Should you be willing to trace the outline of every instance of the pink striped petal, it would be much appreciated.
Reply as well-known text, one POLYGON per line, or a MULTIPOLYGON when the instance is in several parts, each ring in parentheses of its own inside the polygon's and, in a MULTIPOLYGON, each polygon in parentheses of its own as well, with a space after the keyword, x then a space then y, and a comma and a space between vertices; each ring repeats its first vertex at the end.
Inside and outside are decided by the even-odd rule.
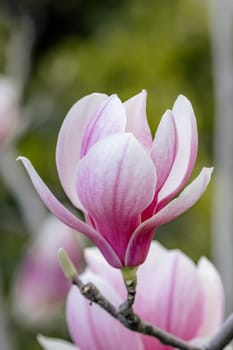
POLYGON ((87 265, 91 272, 99 276, 108 282, 118 293, 122 300, 125 300, 127 295, 125 286, 123 281, 122 274, 120 270, 114 268, 107 263, 103 256, 100 252, 96 247, 90 247, 85 249, 84 253, 86 262, 87 262, 87 265))
POLYGON ((147 257, 144 263, 138 267, 138 271, 137 274, 139 279, 141 274, 146 276, 148 272, 150 275, 150 271, 156 271, 157 267, 157 266, 163 258, 168 252, 168 250, 157 241, 152 241, 148 252, 147 257))
POLYGON ((45 350, 78 350, 80 349, 76 346, 68 342, 61 339, 51 338, 45 337, 41 335, 40 334, 37 338, 39 343, 43 348, 45 350))
POLYGON ((151 150, 151 157, 154 163, 156 168, 157 178, 157 185, 156 192, 159 191, 162 186, 167 178, 172 167, 176 153, 177 146, 176 141, 176 130, 175 125, 174 118, 171 111, 167 111, 162 118, 158 127, 153 144, 151 150))
POLYGON ((172 201, 165 207, 159 212, 149 219, 145 221, 136 229, 129 242, 126 254, 126 258, 125 265, 133 266, 138 265, 143 262, 145 258, 148 251, 151 240, 153 236, 153 232, 161 225, 171 221, 182 214, 194 205, 194 204, 201 196, 205 190, 210 180, 213 168, 203 168, 201 172, 197 178, 189 185, 182 191, 178 198, 177 198, 172 201))
POLYGON ((146 110, 146 102, 147 94, 144 89, 142 92, 131 98, 124 103, 125 108, 127 116, 127 120, 126 131, 128 132, 132 132, 134 135, 145 148, 149 150, 152 144, 152 138, 150 129, 147 121, 146 110))
MULTIPOLYGON (((191 184, 186 187, 181 193, 178 198, 177 198, 172 201, 165 207, 159 212, 155 215, 155 219, 159 225, 166 223, 174 219, 182 214, 195 204, 201 196, 205 190, 210 181, 212 172, 213 172, 213 168, 206 168, 204 167, 198 176, 194 180, 191 184)), ((153 221, 153 218, 150 220, 153 221)))
POLYGON ((224 311, 224 292, 222 282, 219 274, 211 262, 207 258, 203 257, 198 261, 198 272, 202 285, 204 293, 205 300, 204 305, 204 319, 201 327, 198 332, 199 337, 208 337, 215 333, 215 332, 223 321, 224 311))
POLYGON ((159 204, 159 209, 163 207, 172 198, 179 192, 188 180, 193 169, 196 160, 198 139, 196 121, 192 106, 188 99, 181 95, 177 99, 175 103, 172 111, 174 118, 176 128, 177 138, 177 151, 175 160, 170 174, 160 192, 158 200, 159 204))
POLYGON ((24 157, 20 157, 17 159, 21 160, 30 177, 32 182, 40 197, 49 210, 60 220, 65 224, 73 229, 82 233, 94 242, 99 248, 103 254, 110 264, 116 267, 121 267, 121 263, 109 244, 96 230, 82 221, 78 218, 74 216, 71 212, 60 203, 48 188, 37 173, 28 159, 24 157))
POLYGON ((123 134, 116 134, 102 140, 95 144, 88 153, 79 163, 77 170, 77 189, 78 195, 83 206, 91 218, 96 228, 108 241, 123 262, 126 247, 132 233, 138 225, 140 221, 140 214, 153 198, 156 182, 156 177, 154 165, 146 151, 139 143, 132 134, 125 133, 123 134))
MULTIPOLYGON (((144 286, 137 289, 137 296, 135 304, 135 310, 141 318, 185 340, 189 340, 196 336, 203 318, 203 295, 200 281, 195 267, 191 260, 179 251, 170 251, 163 255, 154 265, 154 269, 147 270, 147 273, 138 273, 138 286, 144 286)), ((161 344, 156 339, 146 336, 143 339, 145 349, 154 349, 158 350, 167 349, 167 347, 161 344)))
POLYGON ((61 183, 67 195, 75 206, 82 209, 75 190, 75 169, 80 158, 81 148, 81 144, 84 132, 88 124, 98 110, 108 98, 108 95, 94 93, 79 100, 70 110, 64 120, 58 136, 56 152, 56 161, 58 173, 61 183))
MULTIPOLYGON (((139 334, 132 332, 127 329, 104 310, 94 303, 92 304, 81 295, 77 287, 73 286, 68 296, 67 307, 67 318, 69 330, 73 340, 81 349, 102 350, 102 349, 115 350, 127 350, 131 349, 138 350, 144 350, 139 334)), ((87 273, 81 277, 84 282, 91 281, 98 287, 107 299, 111 301, 115 306, 119 306, 122 301, 119 296, 116 290, 112 288, 110 284, 94 274, 87 273)))
POLYGON ((125 110, 121 101, 116 95, 111 95, 105 103, 97 112, 93 119, 91 119, 85 130, 83 137, 81 151, 81 158, 86 155, 91 146, 99 140, 105 137, 115 133, 124 132, 126 124, 126 115, 125 110))

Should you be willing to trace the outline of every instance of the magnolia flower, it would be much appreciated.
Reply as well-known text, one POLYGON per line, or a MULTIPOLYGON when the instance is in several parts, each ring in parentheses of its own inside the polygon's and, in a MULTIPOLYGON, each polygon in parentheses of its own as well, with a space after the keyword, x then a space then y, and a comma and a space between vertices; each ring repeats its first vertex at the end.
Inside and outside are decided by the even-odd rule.
POLYGON ((20 94, 19 90, 14 81, 9 78, 0 77, 0 146, 1 148, 9 142, 15 135, 17 131, 17 127, 19 126, 19 102, 20 94))
POLYGON ((58 138, 56 153, 57 168, 61 183, 67 195, 75 207, 83 211, 87 222, 83 222, 69 211, 55 198, 34 169, 28 159, 21 157, 35 187, 45 204, 55 216, 72 228, 83 233, 93 241, 111 265, 118 268, 138 266, 145 260, 155 230, 161 225, 174 219, 192 206, 201 196, 210 180, 212 169, 203 168, 199 176, 180 194, 178 198, 174 199, 187 182, 193 169, 197 152, 197 132, 195 116, 190 102, 183 96, 179 96, 174 105, 173 109, 166 112, 162 118, 153 142, 146 117, 146 91, 142 92, 124 103, 115 95, 109 97, 104 94, 91 94, 78 101, 70 110, 63 123, 58 138))
MULTIPOLYGON (((138 281, 136 298, 134 306, 135 312, 144 320, 167 331, 184 340, 199 344, 215 333, 222 321, 224 308, 224 296, 222 284, 219 274, 211 263, 205 258, 201 258, 196 267, 192 261, 179 250, 167 250, 157 243, 152 242, 147 259, 138 269, 138 281)), ((165 350, 171 348, 160 343, 157 339, 130 331, 113 318, 96 304, 91 305, 80 293, 77 287, 73 285, 68 296, 67 307, 67 319, 69 331, 77 349, 84 350, 88 349, 95 350, 126 350, 130 349, 139 350, 165 350)), ((96 248, 86 249, 86 256, 88 264, 88 269, 81 277, 84 282, 94 282, 104 295, 117 307, 125 300, 126 294, 120 271, 112 268, 104 259, 96 248)), ((48 347, 46 339, 42 344, 46 350, 53 350, 53 347, 48 347)), ((53 344, 53 340, 49 339, 49 344, 53 344)))
POLYGON ((79 272, 83 271, 84 265, 83 250, 84 246, 84 242, 81 236, 77 236, 70 228, 66 226, 54 217, 49 217, 41 227, 36 238, 27 249, 20 266, 17 272, 15 284, 13 290, 13 302, 16 316, 20 319, 31 325, 48 322, 54 317, 64 303, 71 284, 65 277, 60 268, 57 258, 57 249, 64 247, 72 258, 79 272))

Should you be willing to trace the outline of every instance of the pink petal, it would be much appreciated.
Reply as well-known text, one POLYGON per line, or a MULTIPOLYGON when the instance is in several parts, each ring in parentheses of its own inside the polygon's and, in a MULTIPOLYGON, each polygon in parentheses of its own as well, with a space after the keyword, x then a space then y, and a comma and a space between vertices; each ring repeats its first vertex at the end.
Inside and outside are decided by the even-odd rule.
MULTIPOLYGON (((127 329, 104 310, 95 304, 90 305, 90 302, 85 299, 80 293, 77 287, 72 287, 68 296, 67 307, 67 318, 69 330, 74 342, 82 349, 101 350, 101 349, 116 350, 127 350, 131 349, 138 350, 144 350, 141 340, 140 335, 127 329)), ((99 288, 106 298, 112 302, 117 307, 122 301, 118 295, 116 290, 112 288, 110 284, 105 281, 101 278, 93 274, 89 273, 82 276, 83 282, 91 281, 99 288)))
POLYGON ((60 220, 65 224, 70 227, 77 231, 81 232, 94 242, 99 248, 109 263, 116 267, 121 267, 121 263, 109 244, 97 231, 76 217, 58 201, 39 176, 28 159, 24 157, 20 157, 17 159, 21 160, 30 177, 32 182, 40 197, 49 210, 60 220))
MULTIPOLYGON (((154 220, 160 225, 168 222, 174 219, 182 214, 194 205, 201 196, 205 190, 210 181, 213 168, 206 168, 204 167, 200 173, 191 184, 186 187, 181 193, 178 198, 177 198, 172 201, 165 207, 162 210, 156 214, 154 220)), ((150 220, 153 221, 153 218, 150 220)))
POLYGON ((155 165, 157 174, 157 186, 156 191, 159 191, 162 186, 167 178, 173 164, 176 153, 177 146, 176 141, 176 131, 174 119, 171 111, 167 111, 162 118, 156 133, 154 141, 151 150, 151 157, 155 165))
POLYGON ((81 157, 85 156, 91 146, 99 140, 103 138, 112 134, 120 132, 124 132, 126 123, 126 114, 122 103, 116 95, 111 95, 102 107, 97 111, 95 116, 90 121, 85 130, 83 137, 81 151, 81 157))
POLYGON ((56 155, 56 161, 59 177, 62 185, 67 195, 75 206, 79 208, 81 207, 75 189, 75 169, 80 158, 81 148, 81 144, 84 132, 90 120, 94 117, 97 110, 103 106, 104 102, 108 99, 108 95, 94 93, 83 98, 73 105, 64 120, 58 136, 56 155))
POLYGON ((208 337, 214 334, 220 325, 223 320, 224 312, 224 292, 222 282, 219 274, 213 265, 209 260, 202 256, 198 263, 198 272, 202 285, 204 293, 205 300, 204 305, 204 319, 201 327, 198 333, 199 337, 208 337))
POLYGON ((154 231, 161 225, 170 221, 171 221, 182 214, 194 205, 195 203, 201 196, 205 190, 210 180, 213 168, 203 168, 201 172, 197 178, 189 185, 182 191, 178 198, 177 198, 172 201, 165 207, 159 212, 149 219, 145 221, 136 229, 129 242, 127 251, 126 256, 126 260, 125 264, 133 266, 134 264, 137 265, 143 262, 146 256, 154 231))
MULTIPOLYGON (((154 269, 148 269, 146 274, 138 272, 138 283, 137 296, 135 306, 135 311, 145 320, 185 340, 189 340, 196 336, 203 318, 203 295, 200 281, 195 267, 191 260, 179 251, 173 251, 165 253, 154 265, 154 269)), ((145 349, 153 349, 160 350, 168 348, 159 343, 156 339, 147 336, 143 338, 145 349)))
POLYGON ((154 196, 156 178, 154 165, 146 151, 138 142, 132 134, 124 133, 126 134, 116 134, 102 140, 95 144, 85 157, 80 161, 77 170, 77 187, 78 195, 83 206, 91 218, 96 228, 108 241, 123 262, 126 247, 130 236, 140 222, 140 213, 150 202, 154 196))
POLYGON ((84 253, 86 262, 87 262, 87 265, 91 272, 97 275, 107 281, 118 293, 122 300, 125 300, 127 295, 126 293, 126 289, 123 281, 122 274, 120 270, 114 268, 107 263, 103 256, 100 252, 96 247, 88 247, 90 248, 86 248, 84 253))
POLYGON ((188 99, 181 95, 177 99, 175 103, 172 111, 174 118, 176 128, 177 136, 177 151, 175 160, 170 174, 161 190, 159 194, 158 202, 160 202, 159 208, 161 208, 172 198, 179 192, 188 180, 193 169, 196 160, 198 139, 196 121, 192 106, 188 99))
MULTIPOLYGON (((118 293, 121 296, 122 300, 126 300, 126 289, 123 281, 121 272, 117 269, 114 268, 108 264, 99 251, 96 247, 89 247, 91 248, 86 248, 84 253, 87 264, 90 271, 101 277, 109 283, 118 293)), ((148 272, 152 271, 156 271, 158 263, 165 254, 167 254, 167 250, 162 245, 155 241, 152 241, 146 260, 143 264, 139 266, 138 271, 138 276, 142 275, 146 276, 148 272)))
POLYGON ((172 113, 169 111, 167 111, 162 118, 158 128, 156 134, 151 150, 151 157, 154 163, 156 169, 157 177, 157 185, 156 190, 153 201, 149 205, 142 214, 142 222, 149 218, 153 215, 156 209, 158 197, 158 193, 161 188, 166 180, 169 174, 173 164, 175 158, 176 152, 176 132, 174 120, 172 113))
POLYGON ((158 265, 163 257, 167 255, 168 251, 168 250, 157 241, 152 241, 145 261, 142 265, 139 266, 138 271, 138 276, 142 275, 146 275, 145 276, 149 273, 150 275, 150 271, 156 271, 158 265))
POLYGON ((132 132, 134 135, 145 148, 149 150, 152 144, 152 138, 150 129, 147 121, 146 110, 146 100, 147 94, 145 90, 131 98, 124 103, 125 108, 127 116, 127 121, 126 132, 132 132))

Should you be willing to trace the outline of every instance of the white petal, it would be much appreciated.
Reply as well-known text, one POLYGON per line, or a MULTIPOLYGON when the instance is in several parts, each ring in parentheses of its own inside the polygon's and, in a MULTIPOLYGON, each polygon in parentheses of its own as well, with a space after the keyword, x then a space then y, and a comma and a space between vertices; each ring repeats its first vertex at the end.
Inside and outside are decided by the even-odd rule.
POLYGON ((185 96, 180 95, 177 99, 172 110, 174 118, 176 128, 177 138, 177 150, 175 159, 170 174, 167 179, 159 194, 158 202, 160 202, 160 208, 162 207, 182 189, 189 178, 193 169, 196 160, 198 139, 196 121, 193 109, 191 104, 185 96))
POLYGON ((147 121, 146 110, 146 100, 147 94, 144 89, 142 92, 134 96, 128 100, 124 103, 125 111, 126 109, 127 119, 126 132, 132 132, 138 140, 146 149, 150 150, 152 143, 152 138, 150 129, 147 121))
POLYGON ((75 189, 75 170, 80 157, 83 134, 88 124, 98 110, 108 98, 106 94, 93 93, 81 99, 72 106, 64 120, 59 132, 56 151, 56 161, 59 177, 62 185, 67 195, 75 206, 82 209, 75 189))
POLYGON ((42 200, 49 210, 60 220, 65 224, 75 230, 84 234, 96 244, 102 252, 109 263, 116 267, 121 267, 121 263, 113 250, 109 244, 100 233, 95 230, 95 229, 79 219, 79 218, 75 216, 65 207, 61 204, 49 189, 40 177, 28 159, 24 157, 20 157, 17 159, 21 160, 31 179, 34 186, 42 200))
POLYGON ((38 341, 43 348, 45 350, 79 350, 79 348, 68 342, 63 340, 54 338, 50 338, 40 335, 37 336, 38 341))
POLYGON ((224 312, 224 292, 222 282, 219 274, 211 262, 207 258, 203 257, 198 261, 198 271, 202 285, 204 293, 205 300, 204 307, 204 318, 202 326, 199 332, 199 337, 207 337, 212 335, 218 328, 223 320, 224 312))

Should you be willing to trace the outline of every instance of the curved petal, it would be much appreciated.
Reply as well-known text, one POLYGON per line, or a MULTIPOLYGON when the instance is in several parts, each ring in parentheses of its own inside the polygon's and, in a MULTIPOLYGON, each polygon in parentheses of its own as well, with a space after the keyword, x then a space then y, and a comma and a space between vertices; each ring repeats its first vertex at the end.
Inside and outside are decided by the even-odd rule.
POLYGON ((169 111, 167 111, 162 118, 156 133, 155 139, 154 139, 150 154, 155 166, 157 175, 157 184, 155 193, 154 198, 148 207, 144 211, 142 214, 142 222, 154 215, 156 209, 158 197, 158 193, 161 188, 166 180, 169 174, 173 164, 175 158, 176 152, 176 132, 174 120, 172 113, 169 111))
POLYGON ((177 138, 177 151, 173 166, 169 175, 163 187, 162 187, 158 197, 158 209, 160 209, 166 205, 170 199, 174 197, 182 188, 188 180, 190 176, 194 166, 196 159, 197 153, 198 139, 196 121, 193 109, 191 104, 185 96, 180 95, 177 99, 175 103, 172 111, 174 118, 176 128, 177 138))
POLYGON ((212 172, 213 172, 213 168, 203 168, 199 175, 195 178, 193 182, 186 187, 177 198, 172 201, 165 207, 159 212, 155 215, 155 219, 159 225, 166 223, 174 219, 182 214, 195 204, 196 202, 201 196, 205 190, 210 181, 212 172))
POLYGON ((223 320, 224 312, 224 292, 222 282, 219 274, 211 262, 207 258, 203 257, 198 261, 198 272, 202 285, 204 293, 205 300, 204 305, 204 319, 201 327, 198 333, 199 337, 208 337, 212 335, 218 328, 223 320))
POLYGON ((68 342, 63 340, 54 338, 50 338, 40 335, 38 335, 37 338, 39 343, 43 348, 45 350, 79 350, 79 348, 68 342))
POLYGON ((73 229, 82 233, 94 242, 99 248, 103 254, 110 264, 116 267, 121 267, 121 263, 113 250, 106 240, 93 228, 82 221, 78 218, 74 216, 71 212, 60 203, 48 188, 39 176, 28 159, 24 157, 20 157, 17 159, 21 160, 30 177, 32 182, 40 197, 49 210, 60 220, 65 224, 73 229))
MULTIPOLYGON (((81 295, 77 287, 73 286, 70 291, 67 302, 67 320, 70 333, 74 342, 82 349, 100 350, 104 349, 119 350, 126 350, 130 349, 139 350, 144 350, 141 340, 140 335, 125 328, 120 322, 115 319, 104 310, 94 303, 90 306, 90 302, 81 295)), ((90 273, 82 276, 82 280, 85 282, 91 281, 96 285, 108 300, 116 306, 121 304, 122 300, 115 289, 113 289, 109 283, 96 275, 90 273)))
POLYGON ((167 111, 162 118, 158 127, 153 144, 151 150, 151 157, 155 165, 157 174, 157 185, 156 192, 159 191, 162 186, 166 180, 169 174, 175 158, 177 146, 175 122, 174 121, 173 115, 171 111, 167 111))
POLYGON ((157 267, 157 266, 163 258, 168 252, 168 250, 157 241, 152 241, 150 245, 149 249, 145 262, 141 265, 139 266, 137 274, 139 279, 141 274, 146 276, 148 272, 150 275, 150 271, 156 271, 157 267))
POLYGON ((93 93, 81 99, 76 103, 72 107, 64 120, 58 135, 56 154, 56 161, 58 173, 61 183, 67 195, 76 207, 81 208, 75 189, 75 169, 80 158, 81 148, 81 144, 84 132, 88 124, 98 110, 108 98, 106 94, 93 93))
POLYGON ((177 198, 172 201, 165 207, 159 212, 149 219, 145 221, 136 229, 129 242, 126 255, 126 263, 133 266, 134 265, 140 264, 144 261, 147 252, 154 232, 159 226, 172 220, 182 214, 194 205, 195 203, 201 196, 205 190, 210 180, 213 168, 203 168, 201 172, 195 180, 182 191, 178 198, 177 198))
POLYGON ((128 132, 132 132, 139 141, 146 149, 150 150, 152 143, 152 138, 150 129, 147 121, 146 110, 146 102, 147 94, 145 90, 142 90, 142 92, 131 98, 124 103, 125 108, 127 116, 127 120, 126 131, 128 132))
POLYGON ((100 109, 96 112, 95 117, 91 119, 84 132, 82 141, 81 150, 81 158, 86 155, 89 150, 91 146, 99 140, 105 137, 115 133, 124 132, 126 124, 126 115, 125 110, 121 101, 116 95, 111 95, 108 99, 100 109))
POLYGON ((140 222, 140 214, 150 202, 154 196, 156 177, 154 165, 146 151, 138 142, 132 134, 125 133, 123 134, 116 134, 102 140, 95 144, 84 158, 80 160, 77 170, 77 183, 76 181, 78 195, 83 206, 90 217, 95 227, 106 239, 123 262, 127 244, 132 233, 140 222))
MULTIPOLYGON (((108 264, 99 251, 96 247, 90 247, 85 249, 84 253, 87 264, 90 271, 101 277, 109 283, 118 293, 121 296, 122 300, 126 300, 126 289, 123 280, 121 272, 119 270, 112 267, 108 264)), ((143 264, 139 266, 137 273, 139 280, 141 275, 146 275, 152 271, 156 271, 158 264, 165 254, 167 254, 168 250, 156 241, 152 241, 146 260, 143 264)))
MULTIPOLYGON (((156 270, 153 269, 147 270, 147 274, 144 273, 138 274, 138 280, 137 297, 135 303, 135 311, 143 319, 185 340, 189 340, 196 336, 203 318, 203 298, 202 287, 194 263, 179 251, 171 251, 164 254, 156 264, 156 270)), ((158 350, 167 349, 167 347, 159 343, 156 339, 147 336, 143 338, 145 349, 154 349, 158 350)))

